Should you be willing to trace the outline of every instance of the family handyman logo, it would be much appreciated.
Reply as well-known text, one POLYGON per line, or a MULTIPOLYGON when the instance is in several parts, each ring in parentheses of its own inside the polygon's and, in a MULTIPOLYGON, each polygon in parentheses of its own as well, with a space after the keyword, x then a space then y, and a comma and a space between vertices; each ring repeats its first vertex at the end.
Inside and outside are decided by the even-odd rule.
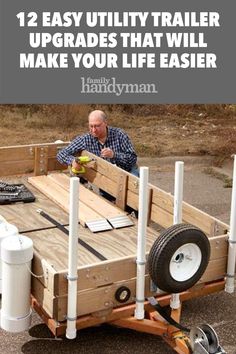
POLYGON ((81 77, 81 93, 86 94, 113 94, 117 96, 124 94, 157 94, 158 92, 154 83, 118 83, 115 77, 109 78, 104 77, 96 78, 86 77, 81 77))

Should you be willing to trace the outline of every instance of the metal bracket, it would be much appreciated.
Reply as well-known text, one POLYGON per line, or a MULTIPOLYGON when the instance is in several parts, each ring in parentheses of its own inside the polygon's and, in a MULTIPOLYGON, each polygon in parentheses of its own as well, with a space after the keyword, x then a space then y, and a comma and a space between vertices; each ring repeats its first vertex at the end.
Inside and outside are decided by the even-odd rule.
POLYGON ((66 276, 67 280, 72 281, 77 281, 78 280, 78 276, 74 277, 71 277, 67 274, 66 276))

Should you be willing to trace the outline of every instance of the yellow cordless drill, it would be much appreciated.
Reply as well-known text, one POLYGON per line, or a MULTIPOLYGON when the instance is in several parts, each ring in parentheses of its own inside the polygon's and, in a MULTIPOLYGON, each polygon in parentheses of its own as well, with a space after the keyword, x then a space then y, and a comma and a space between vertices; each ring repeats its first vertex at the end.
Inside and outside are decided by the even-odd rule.
POLYGON ((85 167, 82 165, 84 165, 92 161, 95 161, 95 159, 91 158, 88 156, 78 156, 80 157, 76 157, 75 160, 77 163, 81 165, 81 166, 80 170, 77 169, 73 167, 71 167, 71 172, 75 175, 84 174, 86 170, 85 171, 85 167))

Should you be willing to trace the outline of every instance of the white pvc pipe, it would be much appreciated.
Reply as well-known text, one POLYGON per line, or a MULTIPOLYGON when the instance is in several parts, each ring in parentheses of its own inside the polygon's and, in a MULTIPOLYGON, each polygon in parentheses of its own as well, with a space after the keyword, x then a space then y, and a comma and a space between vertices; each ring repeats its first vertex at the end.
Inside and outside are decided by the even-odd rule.
POLYGON ((145 275, 146 253, 146 234, 147 222, 148 200, 148 173, 149 171, 147 167, 141 167, 140 170, 139 198, 139 207, 138 228, 137 251, 137 261, 136 259, 137 267, 136 294, 136 304, 135 315, 136 319, 140 320, 144 319, 144 312, 145 290, 145 275))
POLYGON ((31 322, 31 316, 32 312, 30 304, 31 275, 29 270, 31 267, 31 261, 33 257, 33 243, 31 239, 25 236, 16 235, 7 237, 3 241, 1 247, 2 271, 2 304, 0 319, 1 317, 1 328, 10 332, 19 332, 28 330, 31 322))
POLYGON ((227 273, 225 291, 229 293, 233 293, 234 291, 234 282, 235 272, 236 250, 236 155, 234 155, 234 160, 233 181, 232 191, 231 204, 231 211, 230 222, 229 239, 228 260, 227 269, 227 273))
MULTIPOLYGON (((178 160, 175 164, 175 176, 174 197, 174 204, 173 223, 174 225, 182 222, 182 211, 183 191, 183 184, 184 166, 184 162, 178 160)), ((173 309, 178 309, 180 306, 179 294, 172 294, 171 297, 170 303, 170 307, 173 309)))
POLYGON ((76 329, 77 307, 77 260, 78 238, 78 212, 79 208, 78 204, 79 196, 79 178, 75 177, 70 177, 70 195, 69 218, 69 237, 68 260, 68 292, 67 315, 67 323, 66 336, 68 339, 72 339, 76 338, 76 329))
MULTIPOLYGON (((17 235, 18 235, 18 231, 17 227, 11 224, 9 224, 0 214, 0 255, 1 253, 1 244, 5 238, 10 236, 17 235)), ((2 292, 2 266, 1 255, 0 258, 0 295, 2 292)))
POLYGON ((174 217, 173 222, 174 224, 178 224, 182 222, 182 211, 183 191, 183 184, 184 166, 184 162, 180 161, 176 161, 175 166, 175 178, 174 197, 174 217))

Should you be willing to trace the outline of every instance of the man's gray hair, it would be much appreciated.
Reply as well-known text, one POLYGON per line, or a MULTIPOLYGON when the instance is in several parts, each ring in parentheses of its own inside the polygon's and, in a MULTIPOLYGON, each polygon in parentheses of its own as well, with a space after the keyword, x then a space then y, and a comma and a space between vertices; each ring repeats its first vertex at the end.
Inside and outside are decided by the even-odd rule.
POLYGON ((95 110, 91 112, 90 112, 88 117, 89 119, 92 114, 96 114, 104 121, 108 120, 107 119, 107 115, 106 117, 105 111, 104 113, 102 110, 95 110))

